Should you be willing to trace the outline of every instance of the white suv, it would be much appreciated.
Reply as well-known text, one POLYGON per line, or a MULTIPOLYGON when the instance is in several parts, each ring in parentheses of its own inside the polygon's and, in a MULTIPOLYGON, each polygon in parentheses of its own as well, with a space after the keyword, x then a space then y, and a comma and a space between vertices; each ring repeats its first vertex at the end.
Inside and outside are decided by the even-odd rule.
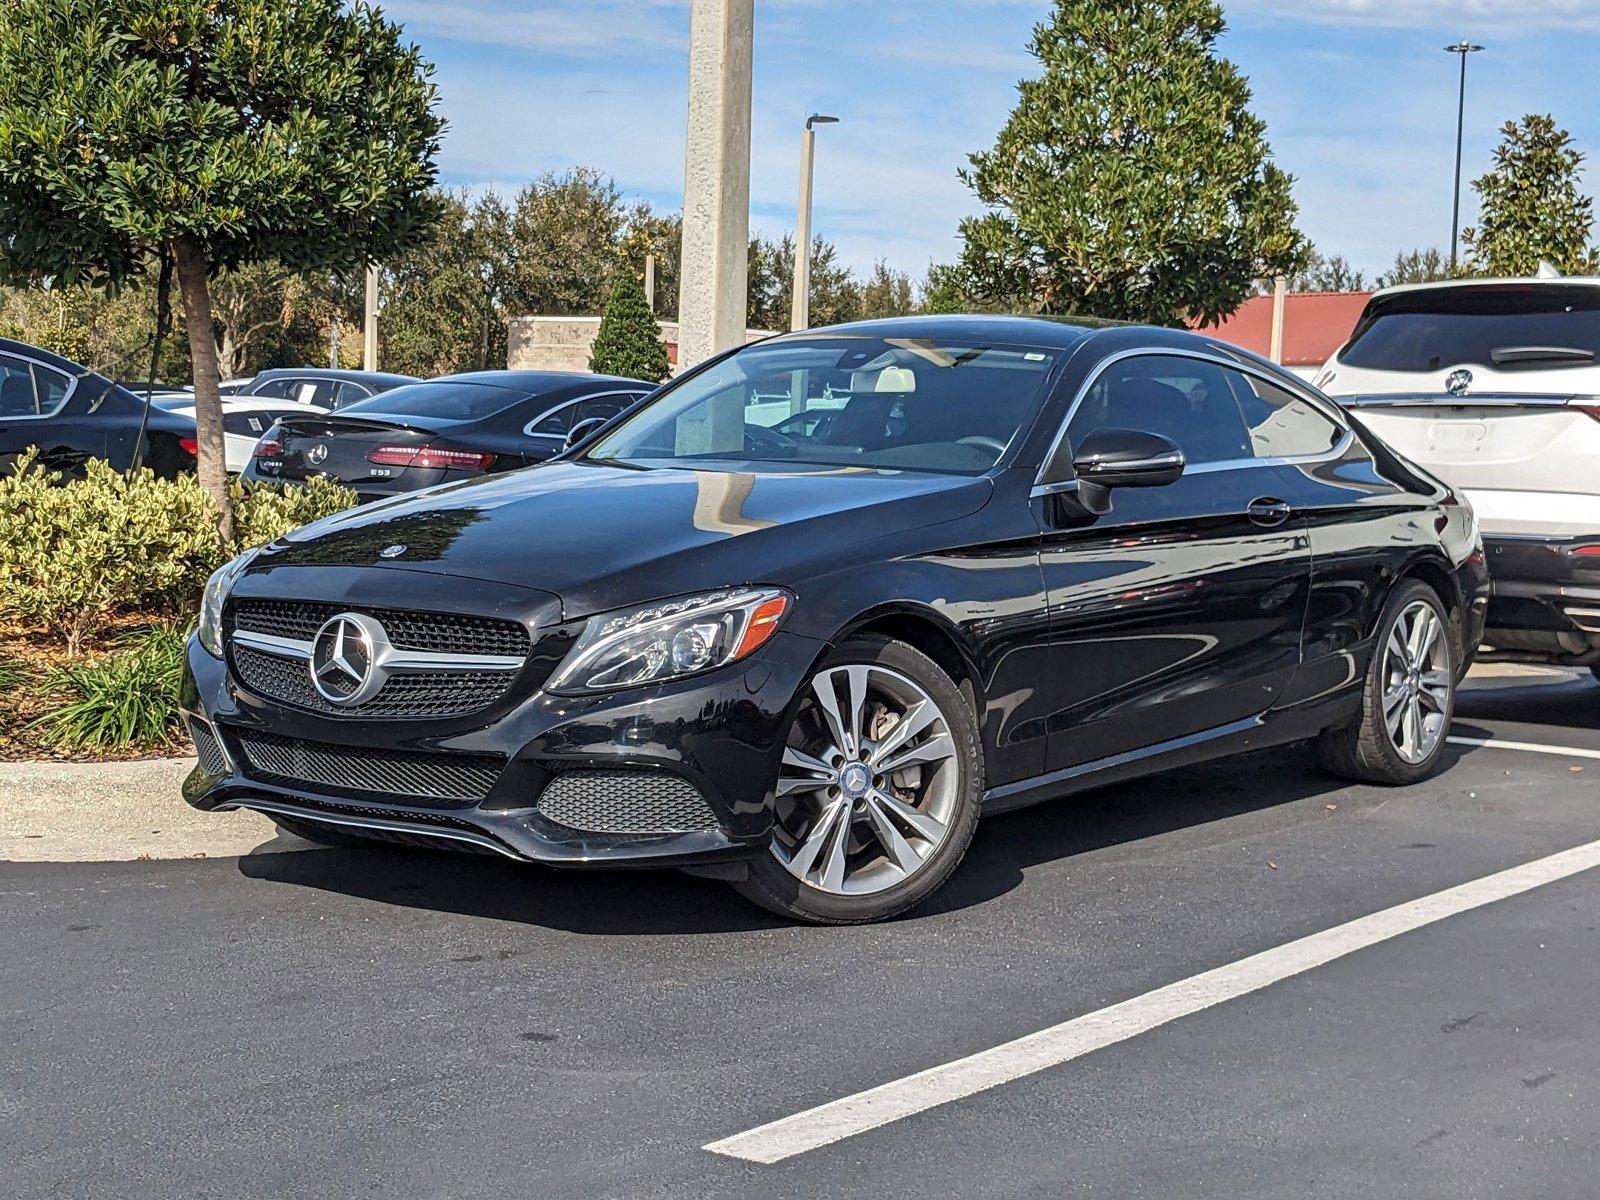
POLYGON ((1600 277, 1456 281, 1392 288, 1374 294, 1349 341, 1327 363, 1316 382, 1394 449, 1462 490, 1474 505, 1483 531, 1495 589, 1489 612, 1484 657, 1591 667, 1600 678, 1600 277))

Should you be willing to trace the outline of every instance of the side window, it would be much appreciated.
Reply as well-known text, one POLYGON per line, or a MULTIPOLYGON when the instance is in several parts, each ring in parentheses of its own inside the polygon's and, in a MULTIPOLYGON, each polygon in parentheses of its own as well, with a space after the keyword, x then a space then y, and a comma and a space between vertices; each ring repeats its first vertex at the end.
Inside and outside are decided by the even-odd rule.
POLYGON ((1191 466, 1254 458, 1251 440, 1224 368, 1205 361, 1176 355, 1143 355, 1115 362, 1100 374, 1073 418, 1067 434, 1075 446, 1097 428, 1117 428, 1159 434, 1179 444, 1191 466))
POLYGON ((578 407, 578 402, 571 402, 552 411, 536 421, 528 431, 532 435, 564 437, 574 420, 574 415, 578 407))
POLYGON ((290 394, 291 381, 283 378, 273 378, 257 385, 251 389, 249 394, 274 398, 287 398, 290 394))
POLYGON ((65 375, 14 356, 0 354, 0 417, 39 417, 52 415, 64 405, 72 381, 65 375))
POLYGON ((374 394, 360 385, 346 381, 333 383, 331 398, 328 405, 335 410, 370 398, 374 394))
POLYGON ((637 397, 632 395, 609 395, 580 401, 577 406, 577 412, 574 419, 575 423, 595 418, 609 419, 617 415, 633 404, 637 397))
POLYGON ((1309 403, 1283 388, 1252 375, 1231 372, 1255 456, 1259 458, 1286 458, 1322 454, 1336 446, 1344 436, 1344 430, 1309 403))

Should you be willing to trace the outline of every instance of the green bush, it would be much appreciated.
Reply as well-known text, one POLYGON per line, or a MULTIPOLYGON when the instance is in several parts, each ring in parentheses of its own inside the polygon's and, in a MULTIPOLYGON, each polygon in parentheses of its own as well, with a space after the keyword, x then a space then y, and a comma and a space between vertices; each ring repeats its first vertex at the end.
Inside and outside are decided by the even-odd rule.
POLYGON ((48 691, 69 697, 64 703, 52 708, 38 722, 47 743, 66 750, 93 750, 158 749, 171 743, 181 730, 178 705, 187 635, 186 627, 173 623, 153 627, 128 648, 117 650, 97 659, 60 668, 45 684, 48 691))
POLYGON ((144 470, 125 476, 98 459, 87 462, 83 479, 66 480, 35 466, 32 453, 22 456, 13 475, 0 479, 0 624, 62 635, 70 655, 77 656, 85 639, 118 613, 192 614, 207 575, 239 549, 269 541, 294 528, 353 505, 355 494, 321 479, 302 489, 257 488, 234 494, 237 542, 227 549, 217 542, 214 505, 193 475, 165 481, 144 470))

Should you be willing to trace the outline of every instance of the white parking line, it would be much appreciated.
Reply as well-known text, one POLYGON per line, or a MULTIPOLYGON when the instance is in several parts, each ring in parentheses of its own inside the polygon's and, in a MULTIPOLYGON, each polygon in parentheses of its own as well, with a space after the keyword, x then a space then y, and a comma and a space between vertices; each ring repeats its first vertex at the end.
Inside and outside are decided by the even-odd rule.
POLYGON ((1450 744, 1483 748, 1538 753, 1561 757, 1574 757, 1600 760, 1600 751, 1587 749, 1553 746, 1496 739, 1479 739, 1451 736, 1447 740, 1450 744))
POLYGON ((817 1107, 703 1146, 708 1152, 758 1163, 775 1163, 1051 1068, 1241 996, 1451 916, 1502 900, 1600 866, 1600 840, 1363 917, 981 1052, 817 1107))

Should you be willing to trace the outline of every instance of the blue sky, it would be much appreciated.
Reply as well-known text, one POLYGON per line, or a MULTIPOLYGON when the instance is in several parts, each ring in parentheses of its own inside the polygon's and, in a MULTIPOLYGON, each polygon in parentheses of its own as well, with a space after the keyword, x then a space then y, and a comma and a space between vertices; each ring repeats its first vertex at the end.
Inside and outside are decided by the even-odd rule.
MULTIPOLYGON (((1230 28, 1221 48, 1249 77, 1278 162, 1296 176, 1302 227, 1325 253, 1342 253, 1371 274, 1387 265, 1397 249, 1447 244, 1456 93, 1456 59, 1440 49, 1464 35, 1490 47, 1470 60, 1465 176, 1482 173, 1504 120, 1532 111, 1551 111, 1590 156, 1600 156, 1600 106, 1593 98, 1600 44, 1600 0, 1224 0, 1230 28)), ((858 269, 881 257, 914 274, 958 253, 957 222, 977 205, 955 174, 969 152, 989 146, 1014 102, 1014 85, 1038 66, 1025 50, 1032 26, 1051 6, 1042 0, 757 0, 752 197, 752 226, 769 234, 793 227, 799 129, 809 111, 837 113, 845 123, 820 131, 816 225, 858 269)), ((450 123, 440 162, 445 183, 511 191, 539 172, 585 164, 611 175, 628 194, 674 210, 681 199, 689 0, 393 0, 384 7, 437 64, 443 111, 450 123)), ((1588 186, 1600 185, 1600 169, 1589 170, 1588 186)), ((1475 211, 1467 188, 1464 224, 1475 211)))

